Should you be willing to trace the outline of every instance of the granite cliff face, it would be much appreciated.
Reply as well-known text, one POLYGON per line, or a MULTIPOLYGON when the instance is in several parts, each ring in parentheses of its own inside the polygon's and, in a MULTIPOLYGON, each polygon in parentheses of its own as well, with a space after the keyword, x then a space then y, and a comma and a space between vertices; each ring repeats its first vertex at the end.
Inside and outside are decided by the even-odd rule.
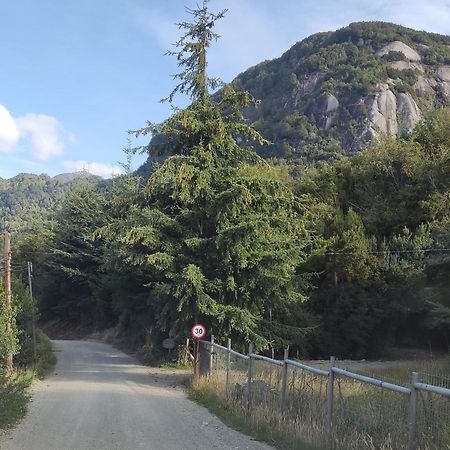
POLYGON ((278 59, 261 63, 238 76, 232 83, 238 87, 249 91, 262 102, 257 109, 247 111, 247 117, 273 145, 259 150, 267 156, 278 156, 289 158, 306 155, 315 158, 325 158, 337 151, 351 153, 359 150, 369 142, 384 135, 397 137, 411 132, 426 111, 441 105, 450 105, 450 37, 420 32, 391 24, 377 22, 373 23, 356 23, 335 32, 321 33, 314 35, 295 45, 278 59))

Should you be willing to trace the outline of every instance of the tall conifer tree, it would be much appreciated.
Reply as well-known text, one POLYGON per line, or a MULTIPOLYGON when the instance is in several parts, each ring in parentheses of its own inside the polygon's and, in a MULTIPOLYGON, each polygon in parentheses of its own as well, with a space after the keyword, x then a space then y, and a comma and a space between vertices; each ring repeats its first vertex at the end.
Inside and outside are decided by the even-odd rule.
MULTIPOLYGON (((300 310, 306 280, 297 272, 310 238, 304 224, 302 205, 269 165, 250 148, 254 142, 264 143, 264 139, 243 120, 242 109, 255 101, 248 93, 235 91, 231 86, 225 86, 212 97, 208 89, 220 86, 218 80, 207 77, 206 50, 218 36, 212 31, 216 21, 224 16, 224 10, 218 14, 209 13, 206 0, 200 8, 188 11, 193 17, 193 23, 184 22, 179 25, 185 33, 177 44, 177 50, 168 54, 175 55, 182 70, 177 76, 179 83, 167 99, 172 102, 176 93, 188 94, 193 101, 187 109, 179 110, 160 126, 149 124, 135 134, 162 134, 172 156, 152 175, 144 189, 143 197, 131 210, 133 214, 121 217, 99 232, 106 236, 117 236, 136 263, 145 265, 147 272, 147 285, 153 299, 152 307, 159 332, 174 335, 185 334, 194 321, 201 320, 218 335, 238 334, 248 341, 253 341, 262 347, 269 345, 283 346, 300 338, 303 334, 300 310)), ((150 143, 148 152, 161 151, 150 143)))

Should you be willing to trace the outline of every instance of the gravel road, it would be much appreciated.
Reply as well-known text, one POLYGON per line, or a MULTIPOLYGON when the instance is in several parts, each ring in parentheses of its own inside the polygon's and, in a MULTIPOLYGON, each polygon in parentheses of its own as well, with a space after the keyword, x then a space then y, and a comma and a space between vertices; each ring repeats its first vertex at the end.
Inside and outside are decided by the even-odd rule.
POLYGON ((267 450, 271 448, 229 428, 204 408, 187 399, 175 373, 144 367, 123 353, 105 344, 93 341, 54 341, 58 362, 54 373, 33 388, 33 398, 26 418, 13 430, 0 436, 0 450, 135 450, 139 449, 154 450, 216 450, 236 449, 267 450))

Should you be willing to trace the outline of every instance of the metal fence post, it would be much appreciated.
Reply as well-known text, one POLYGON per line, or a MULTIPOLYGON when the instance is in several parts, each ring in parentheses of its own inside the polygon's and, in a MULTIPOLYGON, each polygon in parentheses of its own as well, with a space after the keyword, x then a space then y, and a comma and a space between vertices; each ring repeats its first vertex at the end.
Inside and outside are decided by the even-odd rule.
POLYGON ((415 385, 419 382, 419 376, 417 372, 413 372, 411 379, 411 390, 409 406, 408 419, 409 432, 408 437, 408 450, 416 450, 417 423, 417 390, 415 385))
POLYGON ((253 345, 251 342, 249 345, 248 371, 247 388, 247 410, 248 414, 250 414, 252 403, 252 397, 251 386, 253 374, 252 371, 252 359, 253 349, 253 345))
POLYGON ((226 371, 226 392, 227 396, 229 395, 230 383, 230 375, 231 355, 231 338, 228 338, 227 345, 227 352, 226 371))
POLYGON ((282 368, 282 375, 280 393, 280 412, 283 413, 285 409, 286 397, 287 384, 288 370, 288 365, 287 361, 289 358, 289 348, 284 349, 284 364, 282 368))
POLYGON ((333 411, 334 389, 334 375, 333 368, 335 364, 335 357, 331 355, 330 362, 330 368, 328 377, 327 390, 327 423, 328 431, 328 447, 332 449, 333 427, 333 411))
POLYGON ((210 343, 211 341, 210 350, 209 369, 209 374, 211 375, 213 371, 213 366, 214 344, 214 336, 215 335, 211 334, 211 338, 210 343))

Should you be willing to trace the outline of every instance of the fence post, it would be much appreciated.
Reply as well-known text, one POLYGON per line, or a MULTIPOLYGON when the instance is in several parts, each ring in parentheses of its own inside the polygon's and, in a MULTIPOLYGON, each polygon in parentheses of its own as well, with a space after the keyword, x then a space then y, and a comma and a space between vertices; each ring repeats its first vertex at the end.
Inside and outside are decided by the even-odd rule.
POLYGON ((231 338, 228 338, 227 345, 227 351, 226 372, 226 392, 227 396, 229 395, 229 391, 230 387, 229 388, 230 380, 230 375, 231 355, 231 338))
POLYGON ((328 447, 332 449, 333 427, 333 410, 334 388, 334 373, 333 368, 335 364, 335 357, 331 355, 330 362, 330 368, 328 377, 327 390, 327 423, 328 431, 328 447))
POLYGON ((285 409, 286 397, 287 384, 288 370, 288 365, 287 361, 289 358, 289 347, 284 350, 284 363, 282 369, 281 389, 280 390, 280 412, 283 413, 285 409))
POLYGON ((194 356, 194 382, 198 382, 200 377, 200 343, 199 339, 196 339, 194 345, 194 351, 195 349, 194 356))
POLYGON ((249 355, 248 364, 248 369, 247 390, 247 410, 248 414, 250 414, 252 403, 252 397, 251 386, 253 374, 252 371, 252 359, 251 355, 253 354, 253 345, 251 342, 249 345, 248 357, 249 355))
POLYGON ((409 406, 408 419, 409 430, 408 439, 408 450, 416 450, 417 423, 417 390, 415 385, 419 380, 419 376, 417 372, 413 372, 411 379, 411 390, 409 406))
POLYGON ((213 366, 214 344, 214 336, 215 335, 211 334, 210 346, 210 350, 209 367, 209 374, 211 375, 213 371, 213 366))

